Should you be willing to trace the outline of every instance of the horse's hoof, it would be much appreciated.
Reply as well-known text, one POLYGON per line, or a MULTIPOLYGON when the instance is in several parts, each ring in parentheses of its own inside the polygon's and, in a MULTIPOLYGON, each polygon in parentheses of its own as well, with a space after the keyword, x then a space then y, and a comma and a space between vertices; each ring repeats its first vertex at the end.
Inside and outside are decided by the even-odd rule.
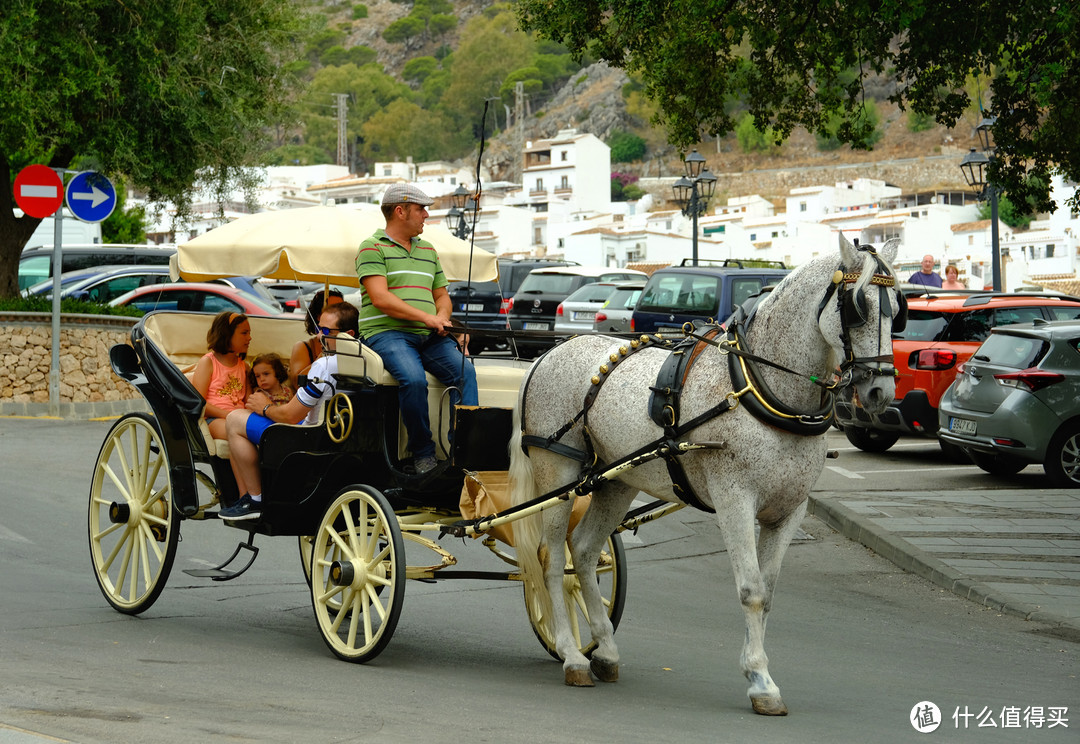
POLYGON ((754 712, 761 715, 776 716, 784 716, 788 714, 788 710, 779 696, 764 696, 760 697, 752 697, 751 700, 754 712))
POLYGON ((588 669, 569 669, 565 671, 565 683, 567 686, 582 687, 593 687, 595 684, 588 669))
POLYGON ((593 657, 590 662, 590 668, 592 672, 600 681, 609 683, 618 681, 619 675, 619 668, 618 663, 609 662, 593 657))

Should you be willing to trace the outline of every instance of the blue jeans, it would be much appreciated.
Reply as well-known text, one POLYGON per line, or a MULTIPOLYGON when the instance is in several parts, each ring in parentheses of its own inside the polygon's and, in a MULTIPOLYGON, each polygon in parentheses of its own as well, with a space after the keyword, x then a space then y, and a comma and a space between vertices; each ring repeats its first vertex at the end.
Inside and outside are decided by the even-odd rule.
POLYGON ((382 359, 385 367, 399 383, 399 405, 402 418, 408 434, 408 446, 414 457, 434 456, 435 445, 432 439, 428 409, 428 392, 425 369, 445 385, 460 390, 451 392, 450 405, 478 405, 478 392, 475 369, 471 361, 464 356, 452 337, 391 330, 380 332, 364 340, 382 359))

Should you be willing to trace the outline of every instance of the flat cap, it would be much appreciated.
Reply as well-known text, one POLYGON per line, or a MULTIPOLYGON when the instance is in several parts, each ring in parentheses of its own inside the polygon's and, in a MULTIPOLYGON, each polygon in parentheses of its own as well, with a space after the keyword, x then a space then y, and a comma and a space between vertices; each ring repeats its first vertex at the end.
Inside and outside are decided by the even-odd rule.
POLYGON ((425 206, 433 204, 434 200, 422 191, 416 186, 411 183, 397 183, 389 185, 382 196, 381 204, 388 205, 407 203, 413 203, 425 206))

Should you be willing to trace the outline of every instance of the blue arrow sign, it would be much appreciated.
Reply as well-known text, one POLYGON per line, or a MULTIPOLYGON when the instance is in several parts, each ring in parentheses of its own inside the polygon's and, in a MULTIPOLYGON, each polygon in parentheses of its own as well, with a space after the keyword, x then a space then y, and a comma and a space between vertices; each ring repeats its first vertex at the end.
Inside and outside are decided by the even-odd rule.
POLYGON ((66 187, 67 207, 75 217, 85 222, 94 223, 104 221, 115 209, 117 201, 115 188, 107 177, 99 173, 91 171, 83 171, 74 176, 66 187))

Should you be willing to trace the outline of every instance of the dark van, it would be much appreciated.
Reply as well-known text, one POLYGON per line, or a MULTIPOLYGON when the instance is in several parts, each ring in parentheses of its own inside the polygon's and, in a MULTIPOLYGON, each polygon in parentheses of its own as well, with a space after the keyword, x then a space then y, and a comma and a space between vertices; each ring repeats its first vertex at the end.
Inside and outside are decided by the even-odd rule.
POLYGON ((724 322, 739 305, 768 285, 774 285, 790 272, 782 262, 725 260, 721 261, 699 260, 696 267, 687 259, 682 264, 657 270, 649 279, 639 299, 631 320, 631 331, 645 333, 663 332, 678 333, 685 322, 711 320, 724 322))
MULTIPOLYGON (((170 259, 176 252, 176 245, 159 246, 124 244, 80 244, 62 246, 62 272, 108 265, 168 265, 170 259)), ((54 250, 52 246, 36 246, 24 250, 20 256, 18 279, 20 291, 53 276, 53 258, 54 250)))

